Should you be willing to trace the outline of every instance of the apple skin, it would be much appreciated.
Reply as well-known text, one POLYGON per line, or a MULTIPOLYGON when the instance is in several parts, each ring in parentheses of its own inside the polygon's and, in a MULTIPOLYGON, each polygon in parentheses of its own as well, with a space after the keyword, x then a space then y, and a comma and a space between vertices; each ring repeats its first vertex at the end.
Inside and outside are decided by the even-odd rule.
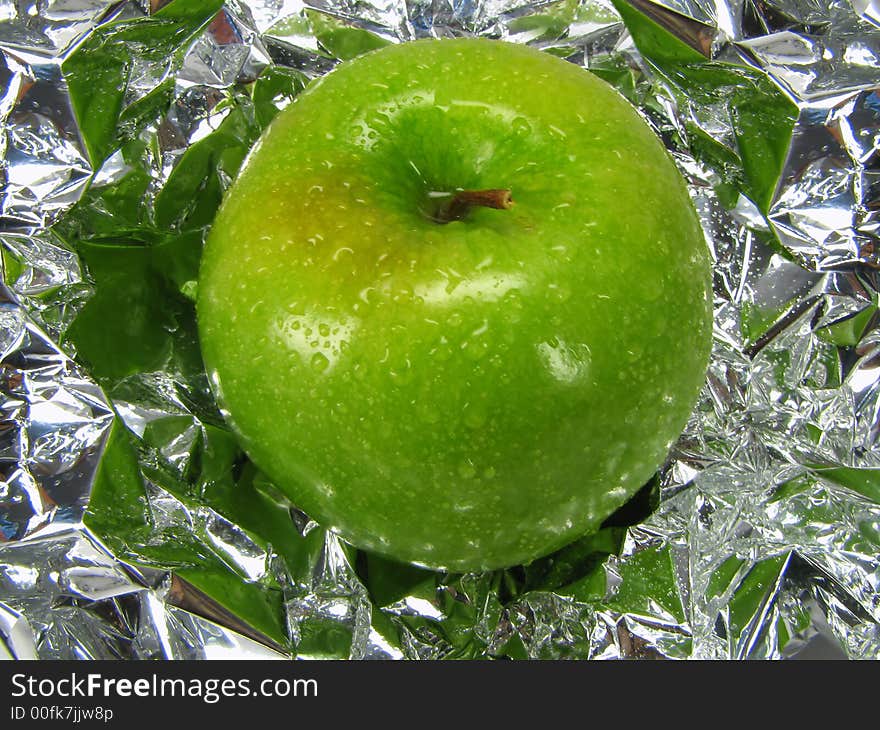
POLYGON ((533 49, 490 39, 423 40, 389 47, 340 65, 278 115, 248 158, 221 208, 206 245, 199 282, 198 317, 204 359, 219 401, 249 456, 301 509, 352 544, 403 561, 446 570, 492 569, 532 561, 593 530, 651 477, 684 427, 705 377, 711 337, 710 266, 706 244, 684 183, 661 142, 626 101, 590 72, 533 49), (437 191, 509 188, 516 203, 511 210, 472 209, 466 219, 440 224, 430 218, 437 191))

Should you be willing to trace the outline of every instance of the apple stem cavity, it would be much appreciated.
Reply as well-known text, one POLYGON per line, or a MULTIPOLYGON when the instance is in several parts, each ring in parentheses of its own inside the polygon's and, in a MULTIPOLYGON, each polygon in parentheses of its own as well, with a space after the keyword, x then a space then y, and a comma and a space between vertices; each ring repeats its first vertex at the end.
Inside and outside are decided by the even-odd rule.
POLYGON ((485 190, 461 190, 454 194, 437 209, 432 218, 437 222, 443 224, 464 219, 473 207, 483 207, 501 210, 510 210, 514 204, 510 189, 487 189, 485 190))

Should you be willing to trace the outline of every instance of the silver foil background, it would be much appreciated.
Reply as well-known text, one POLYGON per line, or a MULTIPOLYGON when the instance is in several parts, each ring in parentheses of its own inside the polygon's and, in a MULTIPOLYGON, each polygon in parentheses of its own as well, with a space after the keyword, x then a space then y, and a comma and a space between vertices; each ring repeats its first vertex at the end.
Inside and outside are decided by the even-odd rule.
MULTIPOLYGON (((135 374, 108 398, 72 353, 56 345, 94 290, 86 268, 51 229, 86 191, 119 182, 132 168, 119 149, 92 150, 78 123, 64 71, 66 58, 91 37, 116 21, 147 16, 168 3, 83 0, 0 1, 1 236, 5 285, 0 290, 2 373, 0 442, 0 652, 19 658, 180 658, 322 656, 361 658, 435 658, 468 655, 546 658, 785 658, 821 648, 827 657, 880 658, 880 346, 878 321, 880 189, 880 7, 872 0, 631 0, 633 4, 713 59, 742 63, 764 72, 796 105, 797 124, 766 218, 746 196, 722 206, 715 191, 723 179, 687 152, 687 130, 700 129, 723 145, 735 146, 736 120, 721 89, 715 97, 681 95, 654 64, 638 52, 611 0, 525 2, 259 0, 230 2, 160 61, 144 57, 132 43, 124 78, 124 105, 133 106, 161 87, 171 93, 163 118, 138 133, 154 142, 142 163, 150 178, 143 204, 150 211, 188 148, 215 133, 230 111, 227 95, 274 69, 289 69, 303 84, 339 62, 319 31, 321 17, 393 41, 478 33, 531 44, 593 69, 615 63, 630 75, 630 94, 668 144, 690 184, 715 260, 715 347, 702 398, 661 475, 659 508, 643 523, 627 530, 622 553, 606 557, 593 573, 590 590, 533 590, 503 601, 497 574, 433 577, 386 604, 369 594, 355 570, 351 549, 291 508, 289 526, 303 536, 305 559, 294 566, 219 511, 183 500, 144 476, 144 488, 157 530, 174 527, 221 555, 245 584, 273 580, 283 595, 286 641, 273 640, 216 605, 172 571, 133 566, 84 525, 83 514, 112 427, 142 435, 152 421, 176 415, 185 425, 157 449, 166 466, 184 475, 205 423, 184 381, 172 370, 135 374)), ((230 176, 220 168, 213 172, 225 186, 230 176)))

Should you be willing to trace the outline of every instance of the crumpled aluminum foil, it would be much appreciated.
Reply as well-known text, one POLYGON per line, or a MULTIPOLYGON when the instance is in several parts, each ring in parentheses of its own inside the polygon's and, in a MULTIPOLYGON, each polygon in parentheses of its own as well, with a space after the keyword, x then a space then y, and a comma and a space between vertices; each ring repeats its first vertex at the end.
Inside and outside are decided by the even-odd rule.
POLYGON ((411 2, 255 0, 245 2, 51 0, 0 5, 0 117, 3 127, 0 329, 3 363, 0 433, 0 656, 53 658, 349 657, 354 658, 779 658, 814 655, 880 659, 880 334, 878 308, 880 257, 880 8, 871 0, 630 0, 628 7, 610 0, 411 2), (689 181, 715 260, 715 348, 702 398, 655 486, 656 509, 633 524, 614 525, 534 566, 485 574, 445 575, 393 564, 351 549, 288 504, 235 453, 186 345, 200 239, 241 158, 275 110, 342 59, 382 43, 463 34, 488 35, 531 44, 596 71, 635 102, 666 142, 689 181), (681 43, 634 43, 646 16, 681 43), (133 307, 122 314, 139 339, 130 343, 112 316, 121 301, 133 307))

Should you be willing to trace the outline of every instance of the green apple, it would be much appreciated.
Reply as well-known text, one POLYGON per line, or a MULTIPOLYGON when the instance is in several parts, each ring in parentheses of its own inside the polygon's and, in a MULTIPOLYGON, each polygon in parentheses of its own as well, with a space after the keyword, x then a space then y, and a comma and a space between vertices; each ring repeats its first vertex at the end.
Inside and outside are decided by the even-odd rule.
POLYGON ((200 275, 198 317, 204 359, 219 401, 248 454, 304 512, 354 545, 405 561, 448 570, 488 569, 531 561, 596 528, 653 475, 689 417, 705 375, 711 335, 710 268, 705 242, 685 185, 664 147, 630 104, 586 70, 533 49, 484 38, 411 42, 379 50, 338 66, 278 115, 251 154, 225 200, 207 241, 200 275))

